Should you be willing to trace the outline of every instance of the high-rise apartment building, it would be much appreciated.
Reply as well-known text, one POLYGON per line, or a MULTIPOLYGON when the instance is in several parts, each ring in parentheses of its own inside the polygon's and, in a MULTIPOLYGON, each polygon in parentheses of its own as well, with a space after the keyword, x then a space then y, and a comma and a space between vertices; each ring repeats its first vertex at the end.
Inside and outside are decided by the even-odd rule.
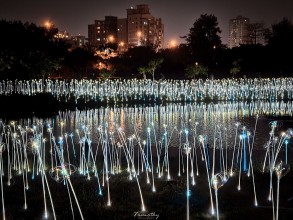
POLYGON ((230 19, 229 26, 229 43, 228 47, 231 48, 240 46, 242 44, 250 44, 251 42, 251 38, 250 34, 249 29, 250 22, 249 19, 241 16, 236 16, 238 17, 234 19, 230 19))
POLYGON ((144 45, 148 45, 152 46, 156 49, 159 49, 163 47, 164 39, 164 26, 161 18, 158 19, 151 15, 149 7, 147 4, 136 5, 136 8, 131 8, 127 9, 127 13, 128 35, 128 46, 131 47, 144 45))
POLYGON ((105 20, 95 20, 95 23, 93 24, 88 25, 88 41, 90 45, 97 47, 104 46, 109 43, 117 43, 117 35, 118 37, 117 28, 117 21, 118 21, 117 17, 113 16, 105 16, 105 20))
POLYGON ((85 36, 79 35, 75 36, 73 36, 71 37, 69 42, 73 48, 82 47, 86 44, 86 40, 85 36))
POLYGON ((136 8, 130 7, 132 8, 127 9, 127 18, 116 19, 118 17, 110 16, 105 16, 105 20, 95 20, 95 23, 88 25, 88 41, 90 45, 97 47, 105 45, 109 43, 113 43, 117 44, 118 51, 122 52, 126 50, 130 47, 141 46, 152 46, 157 50, 162 48, 164 43, 164 26, 161 18, 156 18, 150 14, 149 6, 145 4, 137 5, 136 8))

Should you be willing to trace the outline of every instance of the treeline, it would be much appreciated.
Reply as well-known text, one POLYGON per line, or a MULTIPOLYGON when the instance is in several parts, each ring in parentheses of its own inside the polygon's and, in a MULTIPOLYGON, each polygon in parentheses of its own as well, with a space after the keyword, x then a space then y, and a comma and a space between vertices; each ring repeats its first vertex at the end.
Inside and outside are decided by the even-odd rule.
POLYGON ((0 27, 1 31, 0 40, 0 73, 2 79, 8 78, 9 79, 14 78, 23 79, 39 77, 44 77, 51 72, 58 70, 61 66, 61 62, 65 55, 66 51, 66 46, 64 41, 53 41, 53 37, 57 32, 58 30, 54 28, 48 29, 39 27, 32 23, 24 23, 17 21, 9 22, 11 21, 0 20, 0 27))
POLYGON ((112 76, 124 78, 179 79, 206 77, 222 78, 233 77, 272 77, 292 76, 293 68, 293 23, 287 18, 283 18, 280 22, 273 24, 267 29, 261 24, 251 24, 251 43, 230 49, 223 45, 220 36, 221 31, 218 25, 217 18, 213 15, 203 14, 195 21, 188 34, 184 36, 186 43, 175 47, 157 51, 151 46, 143 46, 131 48, 126 52, 115 57, 102 58, 96 55, 96 49, 87 44, 81 48, 73 48, 63 40, 53 37, 59 30, 54 27, 49 28, 37 26, 34 24, 2 20, 0 22, 1 33, 0 38, 0 79, 20 79, 43 78, 53 75, 65 78, 95 78, 99 76, 105 78, 112 76), (263 39, 263 45, 257 42, 260 35, 263 39))

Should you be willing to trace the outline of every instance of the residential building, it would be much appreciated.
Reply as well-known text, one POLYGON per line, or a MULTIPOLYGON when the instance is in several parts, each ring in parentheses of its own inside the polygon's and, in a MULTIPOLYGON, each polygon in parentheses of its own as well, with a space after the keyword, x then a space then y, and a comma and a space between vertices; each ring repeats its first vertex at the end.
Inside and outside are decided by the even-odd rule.
POLYGON ((251 44, 251 37, 249 29, 250 21, 249 19, 241 16, 236 16, 238 17, 234 19, 230 19, 229 26, 229 43, 228 47, 231 48, 240 46, 242 44, 251 44))
POLYGON ((113 43, 117 43, 117 35, 118 37, 117 28, 117 17, 113 16, 105 16, 105 20, 95 20, 95 23, 93 24, 88 25, 88 41, 90 45, 97 47, 104 47, 107 45, 105 44, 113 43))
POLYGON ((66 31, 57 31, 59 32, 55 35, 54 36, 55 40, 56 39, 68 40, 70 36, 68 32, 66 31))
POLYGON ((89 44, 95 47, 99 48, 104 49, 110 44, 116 44, 118 52, 122 52, 126 51, 129 47, 144 46, 151 46, 158 50, 163 48, 164 40, 164 26, 161 18, 156 18, 151 15, 149 7, 147 4, 136 5, 136 8, 130 7, 132 8, 127 9, 127 18, 118 18, 114 16, 105 16, 105 20, 95 20, 94 24, 88 24, 88 40, 89 44))
POLYGON ((58 31, 58 33, 53 37, 57 40, 61 40, 64 41, 71 46, 71 49, 84 46, 86 43, 86 37, 84 36, 79 35, 77 36, 72 36, 66 31, 58 31))
POLYGON ((147 45, 152 46, 157 49, 163 48, 164 38, 164 26, 161 18, 156 18, 151 15, 149 7, 147 4, 136 5, 136 8, 130 7, 132 8, 127 9, 127 13, 128 35, 128 47, 132 47, 144 45, 147 46, 147 45))
POLYGON ((121 52, 125 52, 127 50, 128 46, 128 31, 127 22, 127 18, 120 18, 122 19, 118 19, 117 39, 118 47, 118 51, 121 52))
POLYGON ((72 48, 82 47, 86 44, 86 40, 85 36, 79 35, 75 36, 70 37, 70 40, 69 41, 72 46, 72 48))

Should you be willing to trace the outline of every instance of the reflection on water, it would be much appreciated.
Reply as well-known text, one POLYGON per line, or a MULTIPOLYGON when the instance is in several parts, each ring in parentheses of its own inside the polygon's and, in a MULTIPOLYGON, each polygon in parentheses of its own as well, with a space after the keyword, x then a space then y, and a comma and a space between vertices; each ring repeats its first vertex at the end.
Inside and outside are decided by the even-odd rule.
MULTIPOLYGON (((12 174, 11 169, 23 174, 24 188, 28 188, 29 182, 27 176, 30 171, 33 179, 40 174, 45 188, 46 172, 57 182, 64 182, 74 195, 74 191, 69 177, 76 172, 85 176, 89 179, 94 178, 98 181, 99 195, 107 197, 107 206, 111 206, 110 186, 109 176, 121 173, 125 167, 129 175, 129 179, 136 179, 139 187, 141 203, 141 210, 145 211, 145 205, 138 178, 139 174, 146 173, 146 182, 152 185, 152 192, 156 191, 155 178, 170 179, 184 175, 184 169, 190 169, 190 177, 187 176, 187 199, 189 195, 189 177, 191 186, 195 184, 195 178, 202 170, 206 170, 208 182, 218 173, 223 181, 227 181, 229 177, 239 173, 239 181, 238 190, 241 190, 240 177, 242 172, 253 176, 254 161, 263 164, 263 171, 267 169, 272 170, 276 161, 281 157, 287 164, 290 151, 290 139, 293 135, 292 129, 288 129, 292 124, 292 102, 253 102, 249 103, 189 104, 184 105, 174 104, 163 106, 147 106, 112 108, 104 108, 81 111, 69 111, 61 112, 55 117, 47 119, 34 118, 8 122, 3 119, 0 123, 1 164, 3 160, 7 161, 8 167, 4 171, 1 165, 0 168, 4 175, 8 175, 8 186, 12 174), (277 117, 281 120, 284 115, 291 120, 278 121, 272 120, 268 117, 277 117), (262 153, 253 153, 258 151, 262 153)), ((212 214, 214 214, 214 202, 210 194, 212 214)), ((75 201, 78 206, 78 198, 74 196, 75 201)), ((256 193, 254 204, 257 205, 256 193)), ((79 208, 80 216, 82 212, 79 208)))
MULTIPOLYGON (((250 103, 230 103, 208 104, 203 103, 182 105, 178 104, 171 104, 164 106, 155 106, 151 107, 147 106, 112 108, 104 108, 79 111, 72 111, 60 112, 55 118, 45 119, 34 118, 25 120, 23 119, 18 122, 25 126, 31 127, 34 125, 46 126, 49 124, 54 130, 55 137, 61 136, 61 131, 73 134, 77 142, 79 141, 75 131, 79 130, 82 131, 86 127, 88 137, 94 143, 98 142, 99 133, 98 128, 103 127, 106 123, 108 127, 108 132, 114 132, 119 128, 129 137, 137 132, 143 140, 146 138, 148 127, 155 131, 157 137, 161 137, 166 130, 169 134, 180 133, 186 129, 199 135, 205 135, 209 140, 213 140, 215 131, 227 135, 229 143, 234 142, 231 139, 235 132, 235 124, 238 122, 249 130, 253 130, 255 125, 255 115, 259 116, 258 128, 256 131, 256 147, 261 147, 269 136, 270 127, 269 127, 270 116, 281 116, 278 120, 282 120, 282 116, 293 116, 292 102, 252 102, 250 103)), ((171 145, 174 146, 178 145, 178 138, 174 134, 171 138, 171 145)), ((281 122, 278 130, 282 130, 281 122)), ((286 129, 287 124, 283 129, 286 129)))

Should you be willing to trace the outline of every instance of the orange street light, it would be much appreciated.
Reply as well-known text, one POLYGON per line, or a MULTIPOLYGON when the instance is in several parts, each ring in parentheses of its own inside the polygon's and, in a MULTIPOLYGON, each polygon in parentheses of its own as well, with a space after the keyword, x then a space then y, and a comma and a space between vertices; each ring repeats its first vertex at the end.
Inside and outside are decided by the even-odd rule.
POLYGON ((52 23, 50 21, 46 21, 44 24, 44 26, 48 29, 50 29, 52 27, 52 23))
POLYGON ((172 48, 176 47, 176 41, 175 40, 171 40, 170 43, 170 47, 172 48))
POLYGON ((142 32, 140 31, 137 32, 137 39, 138 37, 137 41, 138 39, 137 46, 139 46, 141 45, 141 42, 142 38, 141 40, 142 32))
POLYGON ((114 40, 114 38, 111 34, 108 38, 109 42, 113 42, 114 40))

